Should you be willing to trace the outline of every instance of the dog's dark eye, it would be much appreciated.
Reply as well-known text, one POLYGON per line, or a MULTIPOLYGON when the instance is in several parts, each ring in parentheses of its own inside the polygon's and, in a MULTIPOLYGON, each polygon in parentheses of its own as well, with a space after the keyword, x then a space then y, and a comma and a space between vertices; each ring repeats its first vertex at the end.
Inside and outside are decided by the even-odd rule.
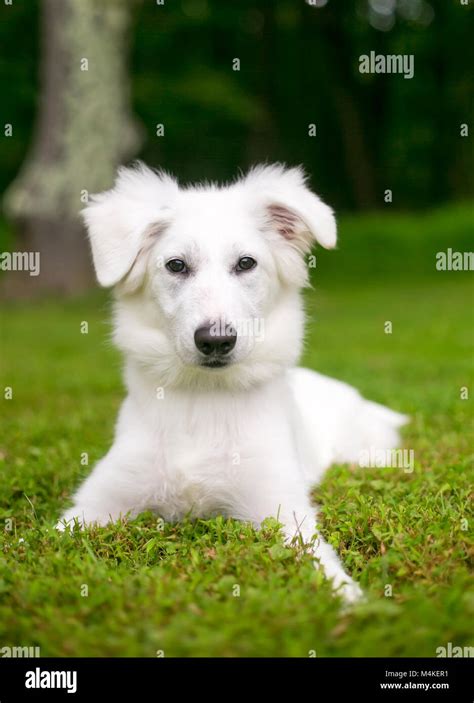
POLYGON ((166 268, 171 272, 174 273, 186 273, 187 269, 186 265, 184 261, 178 258, 169 260, 166 264, 166 268))
POLYGON ((238 262, 236 269, 237 272, 243 271, 247 271, 255 267, 257 264, 256 260, 251 257, 245 256, 247 257, 242 257, 238 262))

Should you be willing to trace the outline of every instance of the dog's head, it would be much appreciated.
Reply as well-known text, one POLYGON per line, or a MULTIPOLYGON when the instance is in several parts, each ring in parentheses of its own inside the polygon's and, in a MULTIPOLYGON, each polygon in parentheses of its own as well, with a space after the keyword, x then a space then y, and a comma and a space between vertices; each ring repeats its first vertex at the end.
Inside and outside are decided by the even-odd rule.
POLYGON ((332 210, 306 187, 304 174, 300 168, 286 169, 279 165, 257 167, 232 184, 220 187, 211 183, 183 188, 170 176, 139 165, 132 169, 120 169, 114 188, 93 198, 83 212, 88 229, 97 277, 102 286, 115 286, 117 299, 115 340, 131 359, 156 372, 163 385, 190 383, 244 387, 264 380, 297 361, 304 327, 299 291, 307 282, 307 268, 304 257, 315 241, 327 249, 336 245, 336 225, 332 210))

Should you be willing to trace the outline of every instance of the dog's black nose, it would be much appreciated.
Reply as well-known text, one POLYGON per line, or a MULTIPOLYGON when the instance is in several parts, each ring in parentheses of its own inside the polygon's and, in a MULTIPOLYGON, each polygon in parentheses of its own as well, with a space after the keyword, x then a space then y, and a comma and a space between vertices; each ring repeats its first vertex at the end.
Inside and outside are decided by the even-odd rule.
POLYGON ((223 356, 229 353, 235 346, 237 338, 237 332, 229 326, 221 333, 216 333, 214 326, 202 326, 195 331, 194 338, 197 349, 202 353, 207 356, 214 354, 216 356, 223 356))

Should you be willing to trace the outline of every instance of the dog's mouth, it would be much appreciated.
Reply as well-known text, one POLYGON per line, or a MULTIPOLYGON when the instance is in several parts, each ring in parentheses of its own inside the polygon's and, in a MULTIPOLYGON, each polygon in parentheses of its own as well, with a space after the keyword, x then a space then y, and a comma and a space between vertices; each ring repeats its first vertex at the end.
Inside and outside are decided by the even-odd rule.
POLYGON ((219 368, 223 368, 230 365, 230 360, 226 360, 218 358, 213 358, 215 359, 211 359, 204 361, 202 361, 200 365, 205 368, 215 369, 219 368))

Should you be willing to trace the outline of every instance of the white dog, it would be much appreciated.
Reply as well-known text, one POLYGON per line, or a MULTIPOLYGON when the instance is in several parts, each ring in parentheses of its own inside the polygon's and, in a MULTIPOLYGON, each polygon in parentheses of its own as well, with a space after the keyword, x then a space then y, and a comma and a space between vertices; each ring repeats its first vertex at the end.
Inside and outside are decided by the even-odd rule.
POLYGON ((327 249, 336 245, 336 225, 332 210, 307 189, 301 169, 259 165, 235 183, 221 187, 210 184, 181 188, 172 177, 139 165, 134 169, 121 169, 114 188, 95 197, 84 212, 98 280, 104 286, 115 286, 115 341, 126 357, 125 376, 128 392, 119 415, 114 445, 75 494, 73 507, 66 511, 58 527, 75 524, 104 523, 151 509, 168 521, 221 514, 258 525, 268 516, 278 517, 288 541, 297 535, 310 545, 317 560, 347 601, 356 599, 361 591, 344 570, 334 550, 318 533, 315 508, 310 505, 310 488, 332 462, 357 462, 361 452, 373 447, 386 450, 398 445, 398 427, 404 423, 404 416, 362 398, 353 387, 295 366, 301 352, 304 318, 300 290, 308 282, 304 255, 315 241, 327 249))

